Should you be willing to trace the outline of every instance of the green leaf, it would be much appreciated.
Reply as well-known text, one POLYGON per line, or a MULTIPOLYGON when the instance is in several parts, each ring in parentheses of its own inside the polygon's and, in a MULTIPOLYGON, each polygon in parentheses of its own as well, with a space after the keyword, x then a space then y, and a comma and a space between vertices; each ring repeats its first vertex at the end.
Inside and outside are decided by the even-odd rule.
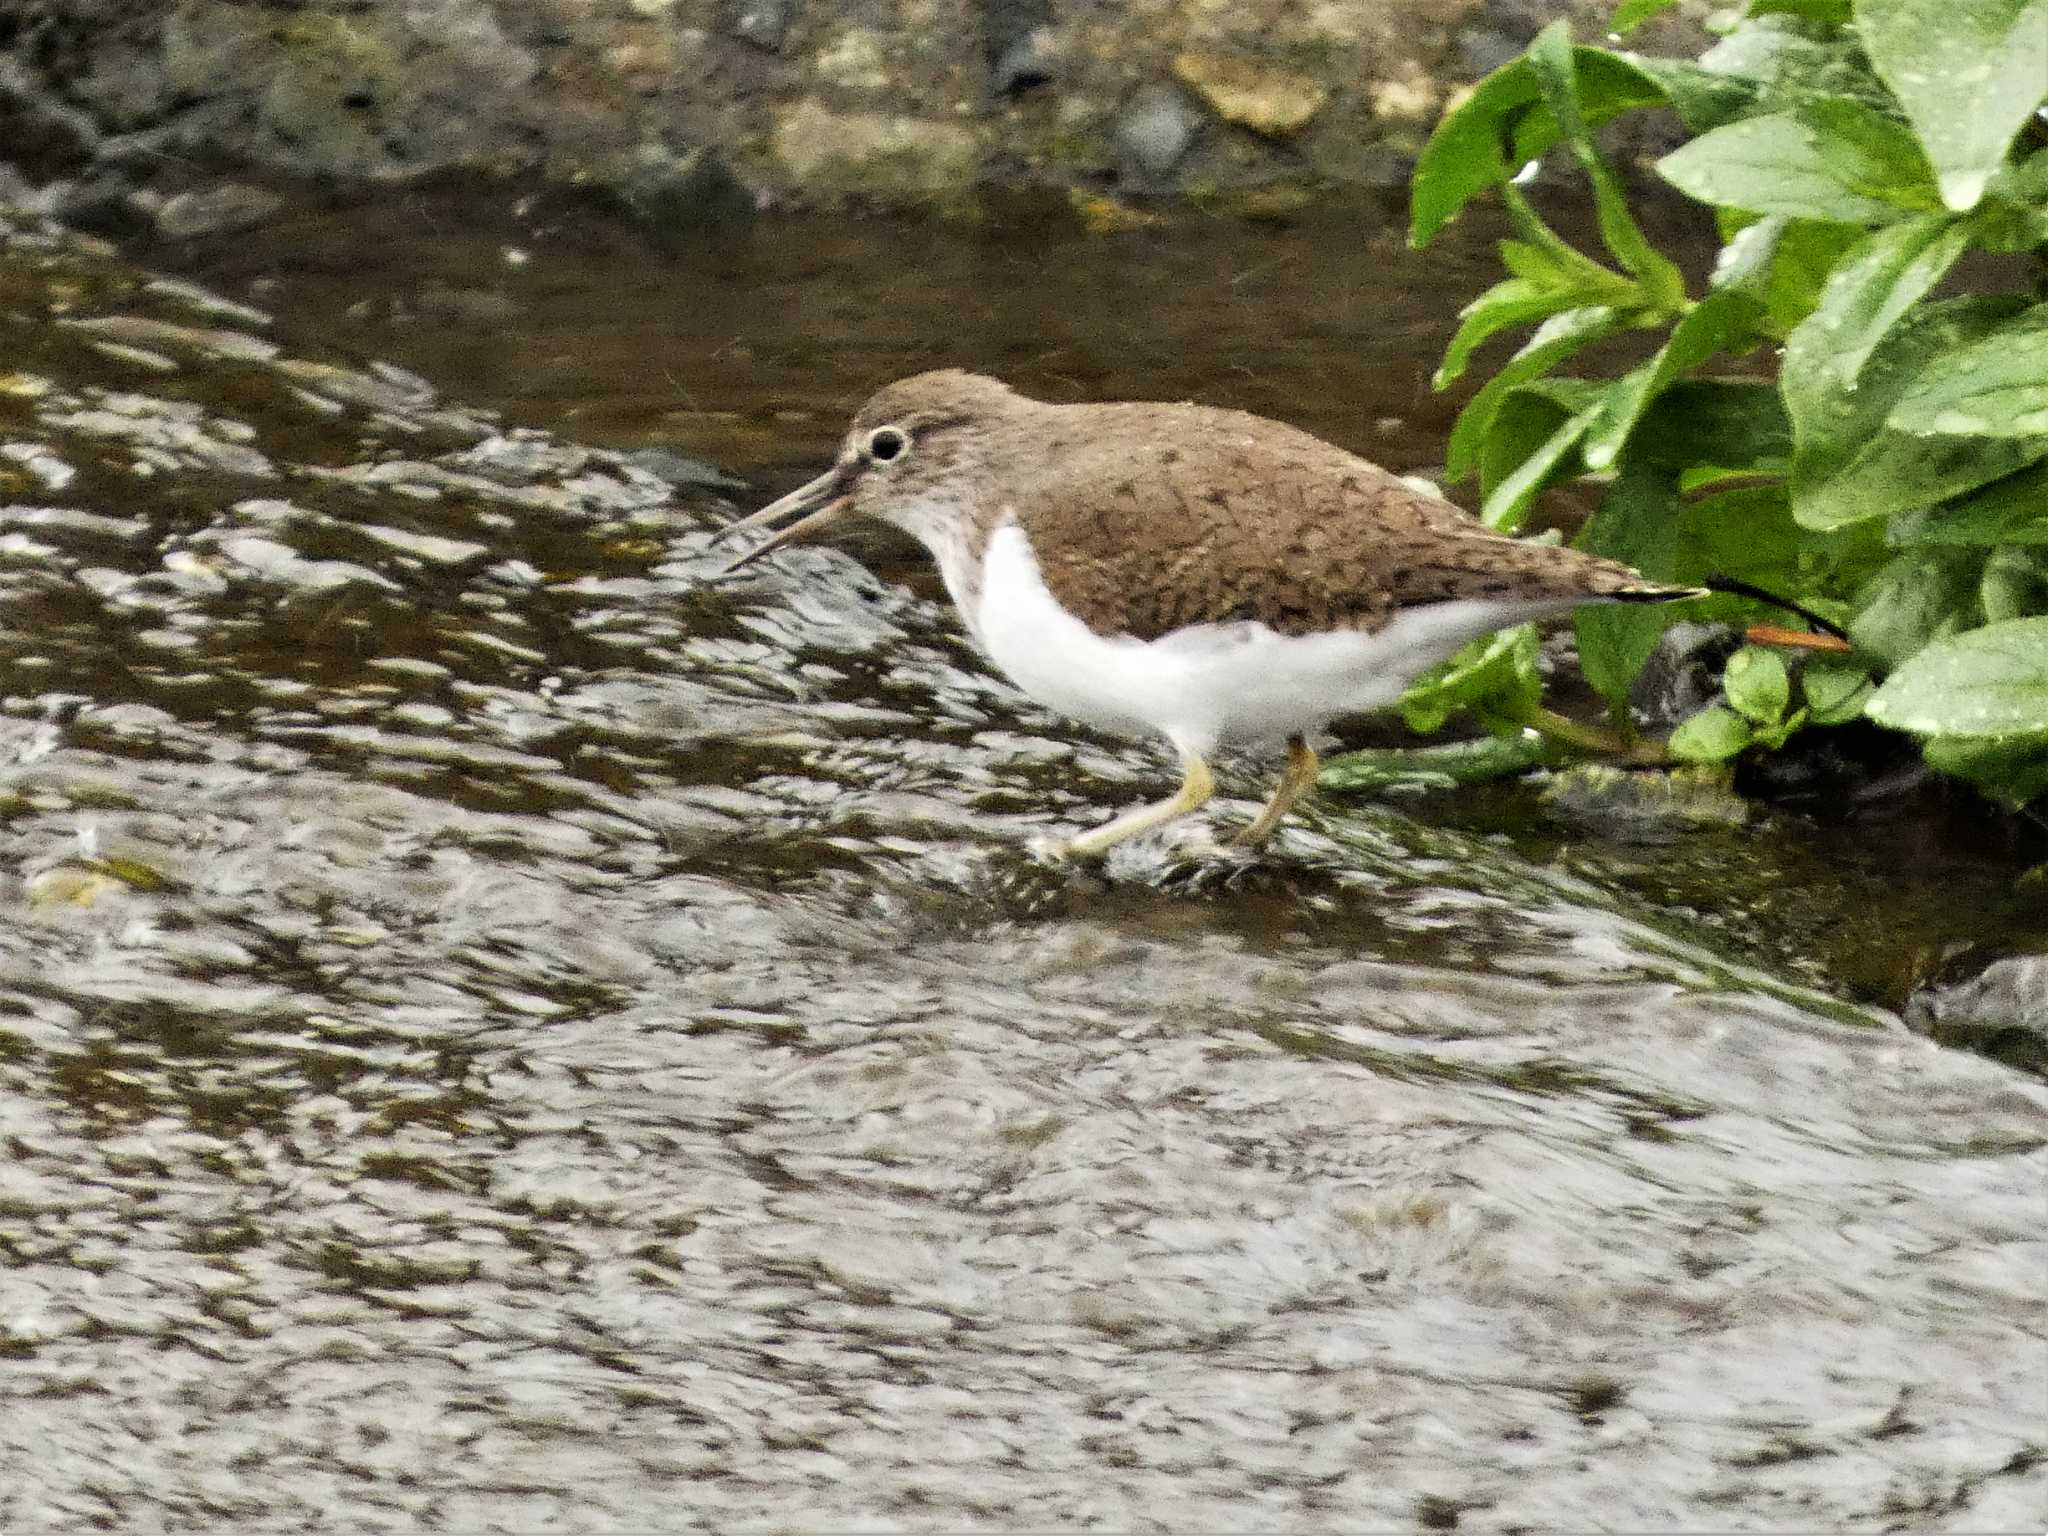
POLYGON ((1546 320, 1533 336, 1466 405, 1454 426, 1447 448, 1447 475, 1455 481, 1471 472, 1503 399, 1510 391, 1539 377, 1592 342, 1617 333, 1627 325, 1626 317, 1607 305, 1595 305, 1564 311, 1546 320))
MULTIPOLYGON (((1679 507, 1675 483, 1669 472, 1631 457, 1577 541, 1580 547, 1627 562, 1655 581, 1669 579, 1674 575, 1679 539, 1679 507)), ((1618 715, 1625 707, 1630 687, 1671 617, 1652 606, 1612 604, 1582 606, 1575 616, 1582 672, 1618 715)))
POLYGON ((1519 526, 1529 508, 1545 488, 1578 467, 1578 447, 1594 415, 1594 408, 1589 406, 1561 422, 1549 436, 1486 493, 1479 516, 1488 527, 1508 532, 1519 526))
POLYGON ((1672 5, 1676 4, 1678 0, 1623 0, 1615 12, 1610 24, 1614 34, 1624 36, 1672 5))
MULTIPOLYGON (((1538 157, 1559 140, 1560 131, 1554 117, 1540 101, 1541 89, 1526 57, 1514 59, 1486 77, 1439 124, 1418 161, 1411 185, 1410 244, 1423 247, 1473 198, 1490 187, 1504 184, 1526 162, 1538 157)), ((1587 124, 1593 127, 1624 111, 1663 104, 1662 88, 1636 64, 1601 49, 1577 49, 1578 93, 1587 124)))
POLYGON ((2015 203, 2030 204, 2048 200, 2048 147, 2036 151, 2023 160, 2005 167, 1995 176, 1990 190, 2015 203))
POLYGON ((1685 302, 1684 279, 1677 266, 1654 247, 1635 221, 1619 183, 1598 154, 1580 104, 1577 53, 1570 43, 1570 23, 1561 19, 1544 28, 1530 45, 1526 57, 1537 79, 1545 103, 1594 188, 1596 216, 1605 245, 1619 264, 1641 282, 1647 302, 1653 307, 1675 311, 1685 302))
POLYGON ((1697 60, 1635 58, 1637 65, 1658 83, 1690 132, 1696 136, 1742 118, 1789 110, 1815 100, 1851 99, 1886 112, 1896 106, 1851 34, 1838 25, 1780 13, 1788 7, 1752 7, 1751 15, 1697 60))
POLYGON ((1874 689, 1869 671, 1856 666, 1810 663, 1800 673, 1801 689, 1813 722, 1822 725, 1840 724, 1861 715, 1865 702, 1874 689))
POLYGON ((1583 411, 1612 387, 1609 383, 1553 376, 1531 382, 1511 392, 1503 401, 1480 452, 1479 470, 1482 495, 1489 496, 1532 455, 1545 446, 1561 424, 1583 411))
POLYGON ((1905 212, 1940 206, 1930 171, 1911 134, 1870 108, 1849 100, 1810 102, 1793 111, 1743 119, 1705 133, 1659 161, 1656 169, 1667 181, 1700 201, 1807 219, 1863 224, 1890 224, 1905 212))
POLYGON ((1318 780, 1319 787, 1336 790, 1365 789, 1375 790, 1397 785, 1451 786, 1484 782, 1524 771, 1555 759, 1553 744, 1532 732, 1523 732, 1513 737, 1488 737, 1408 749, 1366 749, 1342 754, 1326 760, 1318 780))
POLYGON ((1786 489, 1782 484, 1744 486, 1707 496, 1684 506, 1683 532, 1692 557, 1680 565, 1683 572, 1715 572, 1771 586, 1774 578, 1795 578, 1804 535, 1791 518, 1786 489))
POLYGON ((1673 755, 1689 762, 1707 764, 1722 762, 1735 757, 1751 744, 1753 732, 1749 722, 1728 708, 1717 704, 1703 709, 1683 722, 1672 733, 1666 745, 1673 755))
POLYGON ((2048 462, 2039 462, 1945 505, 1915 509, 1894 523, 1888 537, 1902 549, 1931 544, 1991 546, 2001 544, 2048 545, 2048 462))
POLYGON ((1855 0, 1856 28, 1877 70, 1901 102, 1936 168, 1942 200, 1951 210, 1964 211, 1976 206, 1992 174, 1998 170, 2016 133, 2048 94, 2048 0, 1855 0))
POLYGON ((2044 569, 2042 551, 2007 544, 1993 549, 1987 558, 1979 584, 1979 603, 1988 624, 2048 613, 2048 569, 2044 569))
POLYGON ((1910 380, 1935 357, 1986 336, 2022 306, 2012 295, 1922 303, 1921 298, 1953 261, 1966 234, 1958 222, 1943 214, 1881 231, 1865 240, 1830 281, 1816 314, 1788 338, 1780 383, 1795 431, 1793 506, 1801 525, 1823 530, 1895 513, 1960 493, 2016 470, 2042 455, 2026 440, 1987 440, 1918 436, 1883 430, 1885 419, 1910 380))
POLYGON ((1676 383, 1658 398, 1632 441, 1629 461, 1660 465, 1671 475, 1702 465, 1754 472, 1782 472, 1791 454, 1791 431, 1785 407, 1776 387, 1762 381, 1692 380, 1676 383))
POLYGON ((1656 79, 1687 130, 1697 136, 1742 117, 1758 99, 1759 87, 1754 80, 1717 72, 1691 60, 1639 57, 1635 60, 1646 73, 1656 79))
POLYGON ((1560 288, 1583 292, 1587 303, 1610 303, 1622 308, 1643 302, 1639 283, 1600 264, 1581 252, 1549 228, 1519 188, 1509 183, 1502 188, 1503 201, 1521 241, 1503 241, 1499 253, 1512 274, 1560 288))
POLYGON ((1900 666, 1867 702, 1865 713, 1880 724, 1922 735, 1975 737, 2038 736, 2048 732, 2048 617, 2031 617, 1984 626, 1933 643, 1900 666))
POLYGON ((1751 334, 1749 328, 1762 308, 1757 301, 1738 291, 1714 292, 1693 306, 1676 325, 1666 343, 1650 361, 1631 371, 1610 393, 1586 430, 1583 454, 1588 468, 1596 471, 1611 467, 1652 401, 1675 379, 1719 352, 1734 349, 1751 334))
POLYGON ((1771 215, 1729 234, 1711 280, 1714 288, 1746 293, 1764 305, 1764 315, 1755 323, 1764 334, 1782 339, 1814 312, 1829 274, 1844 254, 1865 232, 1858 226, 1771 215))
POLYGON ((1731 657, 1724 672, 1723 689, 1731 708, 1759 727, 1773 725, 1783 718, 1791 701, 1790 678, 1783 659, 1775 652, 1753 646, 1747 646, 1731 657))
POLYGON ((1472 352, 1499 331, 1538 321, 1584 302, 1583 296, 1575 290, 1543 286, 1524 278, 1511 278, 1493 286, 1460 311, 1460 327, 1449 344, 1433 380, 1433 387, 1442 390, 1464 373, 1472 352))
POLYGON ((1930 766, 1947 775, 1971 782, 1992 797, 2017 810, 2048 792, 2048 735, 2041 736, 1980 738, 1957 736, 1937 736, 1923 742, 1923 755, 1930 766))
POLYGON ((1982 560, 1969 551, 1936 548, 1909 552, 1888 563, 1860 590, 1848 630, 1857 649, 1894 668, 1940 637, 1971 626, 1976 620, 1976 583, 1982 560))
POLYGON ((1908 433, 2010 437, 2048 434, 2048 304, 2040 305, 2002 324, 1980 340, 1934 357, 1911 381, 1886 421, 1891 429, 1908 433))
POLYGON ((1849 0, 1751 0, 1748 13, 1752 18, 1774 14, 1791 15, 1833 26, 1848 22, 1852 16, 1849 0))
MULTIPOLYGON (((1969 243, 1968 229, 1961 220, 1930 213, 1869 234, 1843 258, 1826 284, 1813 316, 1787 338, 1781 382, 1800 456, 1811 463, 1846 458, 1854 440, 1842 442, 1846 401, 1872 351, 1947 272, 1969 243)), ((1864 420, 1850 424, 1858 437, 1868 429, 1868 411, 1864 420)))
POLYGON ((1437 730, 1459 709, 1485 703, 1509 717, 1525 713, 1541 702, 1542 684, 1536 665, 1539 641, 1534 625, 1525 624, 1473 642, 1444 663, 1418 679, 1400 699, 1400 709, 1409 728, 1423 734, 1437 730))

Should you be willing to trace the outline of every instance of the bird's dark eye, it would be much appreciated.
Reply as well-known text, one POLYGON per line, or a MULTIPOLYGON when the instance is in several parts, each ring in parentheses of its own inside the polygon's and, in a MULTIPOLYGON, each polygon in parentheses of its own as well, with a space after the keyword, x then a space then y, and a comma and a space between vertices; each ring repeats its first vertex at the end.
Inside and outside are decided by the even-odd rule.
POLYGON ((865 452, 870 460, 880 463, 885 463, 898 459, 908 449, 908 437, 898 428, 885 426, 872 431, 867 439, 865 452))

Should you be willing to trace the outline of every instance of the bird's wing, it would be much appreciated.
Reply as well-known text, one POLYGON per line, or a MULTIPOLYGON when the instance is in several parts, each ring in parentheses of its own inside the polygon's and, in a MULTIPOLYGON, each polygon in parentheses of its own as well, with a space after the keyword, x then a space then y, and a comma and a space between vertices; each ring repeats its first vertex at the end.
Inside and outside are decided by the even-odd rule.
POLYGON ((1043 578, 1055 597, 1097 631, 1152 639, 1191 626, 1252 620, 1286 635, 1346 627, 1375 633, 1401 610, 1460 598, 1587 597, 1641 579, 1615 562, 1493 535, 1454 505, 1308 434, 1230 412, 1187 406, 1122 406, 1119 420, 1034 446, 1041 460, 1016 478, 1015 506, 1030 533, 1043 578))

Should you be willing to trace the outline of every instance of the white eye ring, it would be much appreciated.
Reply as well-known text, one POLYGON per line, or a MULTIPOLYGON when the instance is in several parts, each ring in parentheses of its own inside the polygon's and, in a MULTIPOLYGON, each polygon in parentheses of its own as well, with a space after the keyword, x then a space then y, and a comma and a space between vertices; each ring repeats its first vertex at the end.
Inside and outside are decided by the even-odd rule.
POLYGON ((891 463, 903 457, 909 448, 909 436, 901 429, 894 426, 883 426, 873 430, 867 437, 864 447, 864 454, 872 462, 883 464, 891 463))

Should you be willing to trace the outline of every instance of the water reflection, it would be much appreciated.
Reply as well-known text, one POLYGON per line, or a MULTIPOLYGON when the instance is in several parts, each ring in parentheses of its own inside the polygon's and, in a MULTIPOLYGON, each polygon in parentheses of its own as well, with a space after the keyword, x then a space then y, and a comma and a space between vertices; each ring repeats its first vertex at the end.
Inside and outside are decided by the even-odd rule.
POLYGON ((2014 1525, 2041 1507, 2039 1219, 2048 1092, 1988 1062, 1930 1047, 1603 876, 1600 849, 1551 856, 1426 801, 1323 808, 1255 867, 1220 866, 1168 841, 1127 850, 1103 875, 1045 870, 1023 855, 1030 836, 1155 791, 1157 763, 1048 722, 971 664, 946 613, 831 551, 805 551, 725 588, 702 582, 720 511, 611 455, 503 432, 400 375, 301 366, 160 328, 263 330, 135 285, 116 261, 12 237, 9 301, 29 317, 0 435, 74 475, 10 484, 0 516, 0 827, 16 920, 0 930, 0 1350, 7 1354, 0 1523, 621 1526, 1298 1528, 1307 1525, 2014 1525), (144 320, 157 368, 48 321, 50 271, 144 320))

